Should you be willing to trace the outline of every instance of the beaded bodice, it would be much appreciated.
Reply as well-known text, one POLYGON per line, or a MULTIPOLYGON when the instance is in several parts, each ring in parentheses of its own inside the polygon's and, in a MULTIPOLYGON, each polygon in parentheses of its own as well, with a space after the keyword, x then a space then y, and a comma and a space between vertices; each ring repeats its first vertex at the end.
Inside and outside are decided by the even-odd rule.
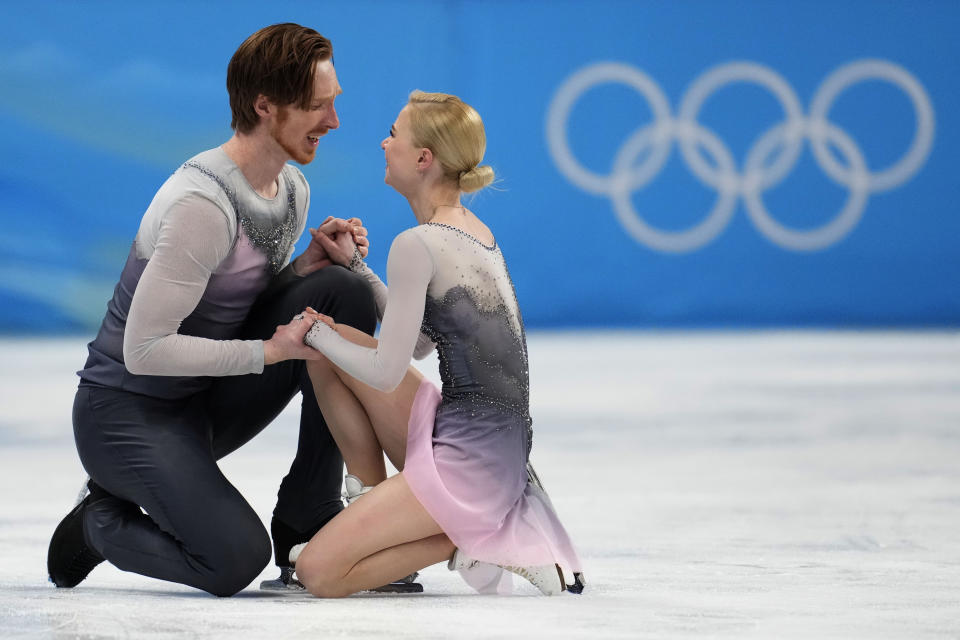
POLYGON ((428 223, 417 228, 434 259, 434 273, 427 290, 422 331, 435 342, 439 357, 444 401, 453 403, 492 406, 512 412, 521 417, 530 431, 528 358, 524 329, 513 284, 498 245, 488 246, 457 228, 436 223, 428 223))
POLYGON ((267 258, 266 266, 270 273, 274 275, 280 272, 285 265, 298 234, 298 217, 296 205, 296 191, 294 183, 287 174, 287 167, 281 174, 286 192, 286 214, 278 224, 267 216, 255 216, 255 210, 241 204, 235 190, 218 174, 194 159, 183 164, 184 169, 193 168, 216 183, 222 190, 228 199, 243 230, 252 245, 260 250, 267 258))
POLYGON ((309 193, 305 179, 296 168, 285 164, 280 175, 278 197, 269 200, 256 193, 221 147, 200 153, 177 170, 161 187, 145 213, 96 339, 90 345, 90 356, 80 376, 86 382, 164 398, 184 397, 210 386, 210 376, 247 374, 262 369, 262 354, 253 342, 236 339, 256 299, 288 262, 295 240, 305 225, 309 193), (125 340, 132 345, 133 361, 124 356, 125 340), (133 375, 131 364, 151 373, 133 375), (133 313, 134 294, 143 304, 133 313))

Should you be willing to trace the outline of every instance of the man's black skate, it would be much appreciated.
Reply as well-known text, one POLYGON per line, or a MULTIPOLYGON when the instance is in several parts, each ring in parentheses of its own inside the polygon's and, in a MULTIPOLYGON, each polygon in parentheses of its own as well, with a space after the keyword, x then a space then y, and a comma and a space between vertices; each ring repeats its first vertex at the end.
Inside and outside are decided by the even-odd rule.
MULTIPOLYGON (((90 547, 86 542, 83 531, 83 517, 85 509, 95 498, 93 493, 87 495, 64 517, 55 530, 49 544, 47 561, 49 580, 60 588, 71 588, 82 582, 97 565, 104 561, 103 557, 90 547)), ((101 490, 90 482, 90 487, 96 492, 101 490)))
POLYGON ((260 590, 300 593, 305 591, 305 587, 296 577, 293 567, 280 567, 280 575, 277 579, 261 581, 260 590))
POLYGON ((273 515, 271 522, 271 537, 273 542, 275 561, 280 571, 280 576, 275 579, 261 581, 260 590, 288 592, 305 592, 304 586, 296 578, 293 567, 289 565, 288 556, 292 547, 310 540, 326 521, 309 530, 299 531, 291 527, 273 515))

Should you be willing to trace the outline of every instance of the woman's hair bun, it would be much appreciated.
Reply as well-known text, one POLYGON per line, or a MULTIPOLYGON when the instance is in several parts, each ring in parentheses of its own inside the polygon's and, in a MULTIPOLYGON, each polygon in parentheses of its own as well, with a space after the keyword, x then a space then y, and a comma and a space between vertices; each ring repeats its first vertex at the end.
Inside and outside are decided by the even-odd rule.
POLYGON ((476 191, 485 187, 492 183, 496 177, 493 170, 489 165, 479 165, 470 170, 461 173, 459 179, 459 186, 460 190, 467 193, 476 191))

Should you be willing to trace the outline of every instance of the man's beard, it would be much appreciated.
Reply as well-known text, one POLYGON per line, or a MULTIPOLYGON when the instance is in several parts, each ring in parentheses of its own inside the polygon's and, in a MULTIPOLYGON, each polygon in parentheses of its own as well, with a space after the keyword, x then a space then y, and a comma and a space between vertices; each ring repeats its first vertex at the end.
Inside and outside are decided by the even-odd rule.
POLYGON ((282 127, 288 121, 289 111, 287 106, 282 106, 278 108, 277 118, 274 121, 270 131, 270 135, 293 160, 302 165, 308 164, 315 158, 315 148, 308 152, 304 151, 302 147, 302 140, 300 145, 294 146, 288 143, 282 136, 282 127))

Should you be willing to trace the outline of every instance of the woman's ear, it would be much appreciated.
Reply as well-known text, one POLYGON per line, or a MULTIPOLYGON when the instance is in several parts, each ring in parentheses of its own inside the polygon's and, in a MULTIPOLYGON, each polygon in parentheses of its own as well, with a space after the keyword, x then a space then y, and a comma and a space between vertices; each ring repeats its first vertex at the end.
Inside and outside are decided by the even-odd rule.
POLYGON ((421 148, 417 163, 418 170, 422 171, 426 171, 432 166, 434 158, 433 159, 432 151, 428 148, 421 148))

